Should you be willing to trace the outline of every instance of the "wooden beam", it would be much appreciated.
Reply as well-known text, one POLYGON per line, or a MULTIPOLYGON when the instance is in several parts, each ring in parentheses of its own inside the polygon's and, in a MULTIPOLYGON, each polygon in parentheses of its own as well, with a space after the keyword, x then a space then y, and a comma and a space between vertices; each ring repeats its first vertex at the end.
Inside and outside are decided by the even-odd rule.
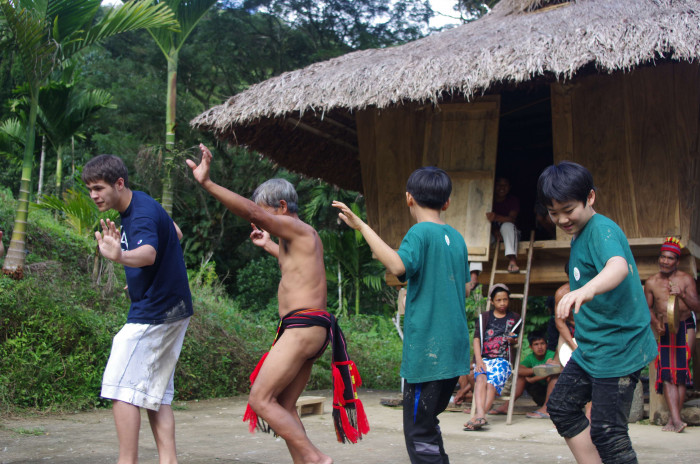
POLYGON ((288 118, 284 120, 289 124, 307 131, 313 134, 326 139, 336 144, 344 147, 354 152, 358 153, 359 151, 358 147, 350 144, 344 141, 338 139, 326 133, 307 124, 292 118, 288 118))
POLYGON ((357 131, 354 129, 344 124, 326 116, 325 116, 321 118, 321 120, 334 126, 342 129, 346 131, 355 137, 357 137, 357 131))

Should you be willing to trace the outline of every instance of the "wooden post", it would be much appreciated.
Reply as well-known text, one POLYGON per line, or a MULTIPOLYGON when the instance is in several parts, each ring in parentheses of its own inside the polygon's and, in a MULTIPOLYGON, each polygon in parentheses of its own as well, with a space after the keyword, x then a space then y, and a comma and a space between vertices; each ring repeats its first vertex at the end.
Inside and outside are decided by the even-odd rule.
POLYGON ((655 424, 657 412, 659 414, 664 412, 668 412, 668 406, 663 395, 656 393, 655 386, 657 376, 655 364, 655 360, 649 364, 649 417, 650 423, 655 424))

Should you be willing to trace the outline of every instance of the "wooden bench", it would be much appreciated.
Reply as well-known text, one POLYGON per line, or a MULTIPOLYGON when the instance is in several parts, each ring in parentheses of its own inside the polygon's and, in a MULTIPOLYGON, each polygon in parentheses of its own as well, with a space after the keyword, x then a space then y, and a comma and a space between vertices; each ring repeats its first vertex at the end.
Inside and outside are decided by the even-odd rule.
POLYGON ((297 412, 300 417, 307 414, 323 414, 324 410, 324 404, 325 398, 320 396, 302 396, 297 400, 296 404, 297 412))

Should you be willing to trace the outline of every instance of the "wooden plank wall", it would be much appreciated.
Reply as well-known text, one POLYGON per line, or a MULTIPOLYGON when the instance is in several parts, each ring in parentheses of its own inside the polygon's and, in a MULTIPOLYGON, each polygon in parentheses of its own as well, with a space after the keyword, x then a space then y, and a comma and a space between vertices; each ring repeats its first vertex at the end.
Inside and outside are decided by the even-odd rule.
POLYGON ((408 105, 379 111, 374 109, 359 111, 356 116, 363 181, 369 225, 376 231, 385 242, 394 248, 398 248, 404 235, 414 222, 406 205, 405 194, 406 181, 411 173, 421 165, 425 113, 415 106, 408 105))
POLYGON ((698 65, 663 63, 653 67, 639 68, 630 73, 616 73, 612 75, 592 75, 575 79, 573 84, 552 84, 552 108, 555 163, 567 159, 583 164, 592 172, 597 190, 595 209, 618 223, 629 238, 660 237, 667 235, 681 235, 687 241, 694 223, 693 235, 698 237, 698 186, 698 153, 698 65))

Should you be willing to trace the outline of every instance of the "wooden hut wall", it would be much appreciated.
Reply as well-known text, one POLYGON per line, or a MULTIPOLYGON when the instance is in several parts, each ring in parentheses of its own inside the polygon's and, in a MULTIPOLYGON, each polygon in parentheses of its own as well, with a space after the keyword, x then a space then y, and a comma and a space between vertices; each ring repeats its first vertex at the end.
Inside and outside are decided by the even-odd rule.
POLYGON ((379 110, 372 109, 359 111, 356 116, 363 185, 367 209, 368 223, 386 243, 394 248, 398 248, 404 235, 413 223, 406 204, 406 182, 409 176, 421 163, 425 113, 415 106, 403 106, 394 108, 379 110))
POLYGON ((616 73, 612 75, 591 75, 575 79, 571 84, 552 84, 553 141, 555 162, 572 160, 585 166, 592 172, 597 189, 595 209, 616 221, 630 238, 679 236, 686 241, 692 237, 697 244, 700 231, 697 218, 698 196, 698 116, 700 83, 697 65, 682 63, 663 63, 656 66, 639 68, 627 73, 616 73))
POLYGON ((397 248, 413 221, 405 204, 405 184, 412 171, 423 165, 436 165, 447 171, 452 176, 453 188, 451 205, 444 215, 444 220, 464 235, 472 260, 487 260, 490 229, 484 213, 490 210, 493 192, 498 134, 499 96, 492 96, 473 103, 446 104, 439 107, 410 105, 381 110, 365 110, 357 113, 358 139, 363 182, 369 225, 392 247, 397 248))

